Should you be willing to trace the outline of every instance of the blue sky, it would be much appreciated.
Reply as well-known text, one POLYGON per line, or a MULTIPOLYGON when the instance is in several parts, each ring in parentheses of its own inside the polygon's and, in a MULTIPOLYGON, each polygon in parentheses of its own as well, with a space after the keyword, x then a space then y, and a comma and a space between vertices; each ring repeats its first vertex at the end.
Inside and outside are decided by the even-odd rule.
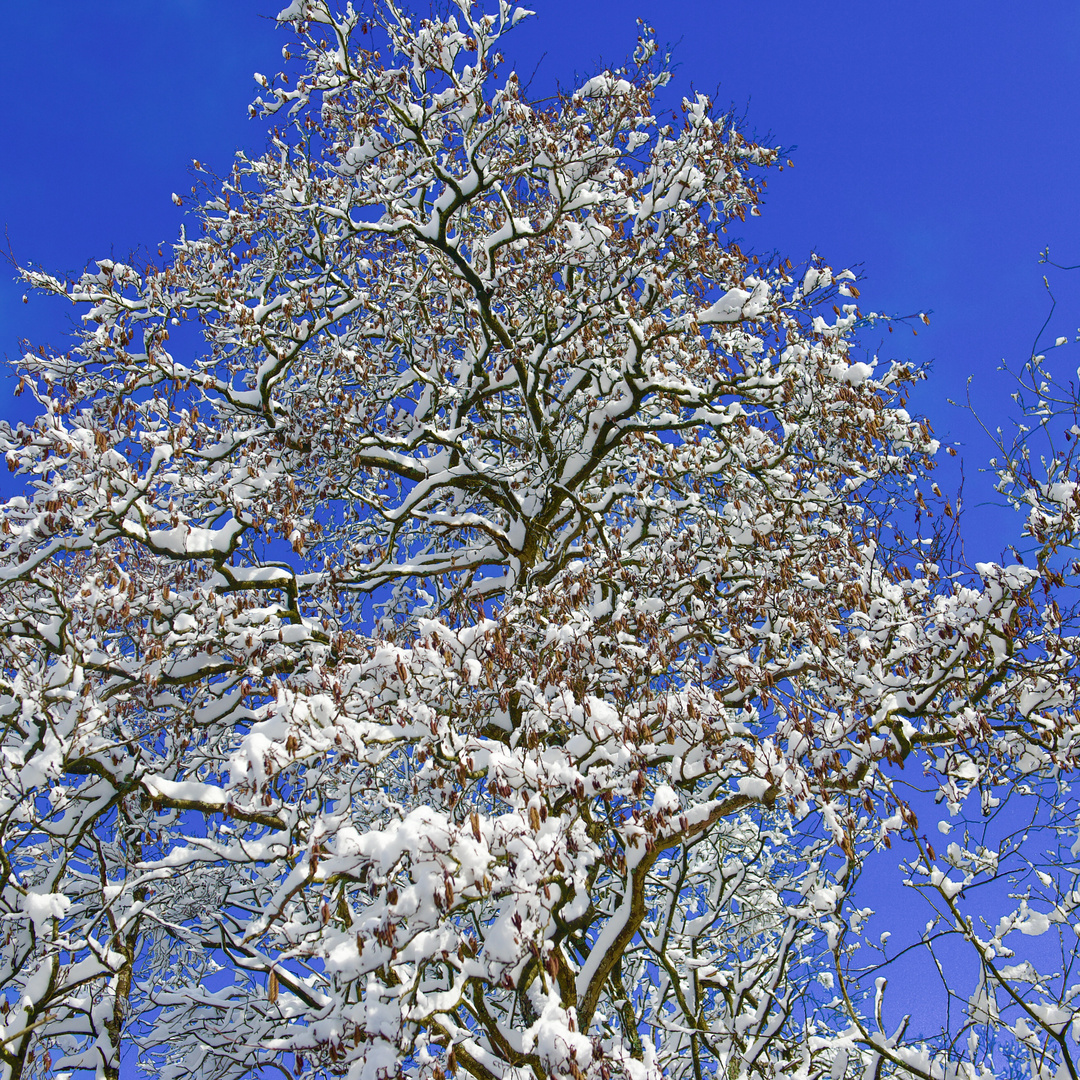
MULTIPOLYGON (((781 0, 765 5, 730 5, 708 0, 627 3, 616 0, 531 0, 538 16, 521 24, 507 43, 511 60, 539 93, 626 56, 635 42, 637 14, 654 24, 659 41, 673 45, 677 93, 693 86, 746 115, 747 130, 791 150, 796 167, 772 178, 763 216, 749 223, 741 240, 756 251, 779 250, 796 262, 817 250, 836 266, 861 266, 864 308, 895 312, 932 311, 931 328, 866 339, 868 350, 934 364, 934 376, 915 401, 940 434, 965 445, 970 557, 995 558, 1012 538, 1008 517, 972 509, 993 494, 978 472, 992 450, 969 419, 945 400, 963 398, 970 375, 973 402, 992 426, 1009 420, 1011 382, 994 370, 1002 358, 1022 359, 1048 309, 1037 255, 1046 245, 1061 263, 1080 263, 1080 6, 1072 0, 1043 0, 1024 6, 998 0, 817 5, 781 0)), ((281 0, 42 0, 5 8, 7 94, 0 105, 0 219, 17 260, 73 273, 92 260, 173 239, 184 217, 168 196, 187 189, 193 156, 223 171, 236 148, 261 149, 264 129, 245 110, 256 91, 252 71, 275 71, 286 36, 272 21, 281 0)), ((5 272, 0 275, 0 355, 15 357, 20 337, 60 344, 71 314, 43 297, 21 304, 22 288, 5 272)), ((1075 335, 1080 318, 1080 272, 1057 276, 1058 318, 1049 333, 1075 335)), ((0 389, 1 415, 12 415, 12 400, 0 389)))
MULTIPOLYGON (((1015 518, 976 505, 994 497, 980 469, 992 448, 968 415, 946 401, 964 398, 969 375, 973 402, 991 428, 1012 416, 1010 379, 994 370, 1003 358, 1022 361, 1049 309, 1037 255, 1047 245, 1058 262, 1080 264, 1080 5, 1073 0, 1039 0, 1025 7, 1000 0, 910 0, 906 2, 725 4, 710 0, 629 4, 612 0, 531 0, 538 13, 507 40, 507 55, 538 94, 624 58, 634 46, 637 14, 655 26, 658 39, 675 47, 676 91, 702 90, 746 117, 747 131, 789 150, 796 167, 772 178, 762 217, 746 224, 742 246, 760 252, 777 249, 797 263, 816 250, 834 265, 859 267, 863 309, 932 313, 932 326, 867 338, 866 349, 935 366, 915 403, 942 437, 958 443, 966 462, 968 556, 996 559, 1014 538, 1015 518)), ((284 0, 41 0, 6 6, 4 73, 8 91, 0 103, 0 219, 16 259, 75 274, 92 258, 115 257, 174 238, 184 217, 169 195, 189 189, 192 157, 225 171, 235 148, 261 149, 264 127, 246 116, 256 91, 251 72, 276 70, 287 35, 271 19, 284 0)), ((17 357, 19 338, 61 345, 71 314, 62 304, 37 297, 22 305, 23 287, 0 273, 0 356, 17 357)), ((1080 320, 1080 271, 1052 276, 1060 303, 1047 337, 1075 336, 1080 320)), ((0 418, 18 416, 6 384, 0 384, 0 418)), ((1080 361, 1074 347, 1060 351, 1062 367, 1080 361)))

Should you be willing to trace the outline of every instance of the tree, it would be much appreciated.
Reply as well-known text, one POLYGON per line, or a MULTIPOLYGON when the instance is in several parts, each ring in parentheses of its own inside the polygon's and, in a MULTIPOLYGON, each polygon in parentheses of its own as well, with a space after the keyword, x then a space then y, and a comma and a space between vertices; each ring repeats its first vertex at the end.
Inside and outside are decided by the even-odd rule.
MULTIPOLYGON (((43 409, 35 423, 0 429, 6 462, 27 484, 0 509, 4 1042, 4 1079, 85 1071, 116 1078, 125 1052, 159 1077, 793 1077, 981 1075, 995 1029, 1043 1075, 1072 1070, 1069 991, 994 966, 1005 934, 1049 917, 1028 907, 988 939, 958 906, 995 862, 975 841, 938 859, 896 777, 917 761, 954 812, 1019 777, 1061 817, 1072 806, 1062 779, 1076 757, 1075 648, 1052 593, 1062 579, 1049 545, 1035 567, 980 565, 977 578, 945 574, 940 549, 904 532, 905 506, 924 510, 936 440, 903 406, 916 370, 855 360, 861 315, 853 273, 750 256, 726 233, 756 213, 763 172, 780 161, 697 95, 669 125, 652 115, 668 73, 645 27, 632 60, 548 101, 530 101, 496 51, 522 10, 480 14, 465 1, 423 21, 382 0, 365 14, 297 0, 278 17, 296 28, 304 67, 271 83, 257 108, 277 125, 263 157, 239 156, 229 177, 208 179, 190 227, 163 266, 100 262, 72 284, 30 269, 24 280, 81 306, 86 327, 71 352, 27 352, 19 384, 43 409), (952 930, 978 951, 982 985, 961 1019, 936 1042, 887 1031, 862 911, 849 901, 869 853, 902 837, 920 846, 913 883, 933 889, 952 930)), ((1064 929, 1076 901, 1064 867, 1049 922, 1064 929)), ((1034 481, 1003 465, 1024 500, 1034 481)), ((1064 536, 1064 515, 1035 526, 1064 536)))

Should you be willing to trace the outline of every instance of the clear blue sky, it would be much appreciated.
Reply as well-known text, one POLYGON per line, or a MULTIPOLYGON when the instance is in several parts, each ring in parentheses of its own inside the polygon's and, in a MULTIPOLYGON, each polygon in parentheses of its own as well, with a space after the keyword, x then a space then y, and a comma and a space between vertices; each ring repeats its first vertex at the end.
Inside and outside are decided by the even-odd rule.
MULTIPOLYGON (((538 13, 508 38, 506 53, 537 94, 624 58, 634 46, 637 14, 654 24, 660 41, 674 45, 678 92, 693 86, 746 114, 748 131, 789 149, 797 167, 772 178, 762 218, 748 222, 742 244, 759 252, 777 249, 797 263, 815 250, 837 266, 860 266, 863 309, 932 312, 932 327, 865 340, 871 352, 934 364, 934 374, 915 402, 942 437, 959 442, 967 461, 968 555, 995 559, 1012 540, 1010 516, 971 508, 993 494, 977 471, 992 451, 973 423, 945 399, 962 397, 972 375, 972 399, 991 426, 1009 421, 1011 383, 994 370, 1002 358, 1023 360, 1049 308, 1036 255, 1048 244, 1059 262, 1080 264, 1080 5, 1073 0, 1038 0, 1026 6, 1000 0, 911 0, 900 2, 727 4, 712 0, 627 3, 622 0, 531 0, 538 13)), ((115 257, 174 238, 183 219, 169 193, 187 191, 193 156, 223 172, 237 147, 259 150, 264 141, 262 124, 247 119, 247 103, 257 94, 251 72, 276 70, 287 35, 271 19, 285 0, 42 0, 4 7, 6 94, 0 104, 0 219, 17 260, 75 274, 92 258, 115 257)), ((0 274, 0 355, 17 356, 19 337, 60 344, 70 313, 58 302, 33 297, 25 307, 10 272, 0 274)), ((1075 336, 1080 320, 1080 272, 1055 276, 1061 303, 1048 337, 1075 336)), ((0 384, 0 416, 15 417, 14 403, 0 384)), ((1080 347, 1059 353, 1075 369, 1080 347)))
MULTIPOLYGON (((861 265, 864 307, 899 313, 932 310, 932 326, 914 339, 908 331, 865 341, 868 349, 934 364, 934 377, 916 400, 941 435, 966 444, 969 508, 990 494, 976 473, 991 451, 970 422, 945 399, 962 397, 970 374, 975 405, 993 425, 1008 420, 1010 383, 994 371, 1001 358, 1022 359, 1048 309, 1036 255, 1047 245, 1059 262, 1080 263, 1080 5, 1073 0, 1042 0, 1026 6, 995 0, 923 0, 825 5, 776 0, 768 5, 608 0, 531 0, 538 16, 521 24, 508 41, 510 59, 538 93, 625 57, 635 43, 637 14, 654 24, 660 41, 674 46, 678 92, 693 86, 746 114, 749 131, 792 150, 796 167, 772 178, 763 217, 747 224, 743 247, 779 251, 797 261, 817 250, 836 266, 861 265)), ((45 0, 5 8, 5 95, 0 107, 0 218, 17 259, 75 273, 88 261, 173 239, 184 216, 168 197, 191 186, 188 170, 194 156, 224 171, 235 148, 261 149, 264 130, 245 108, 256 92, 251 72, 276 70, 286 36, 271 19, 284 0, 45 0)), ((19 337, 60 343, 69 314, 51 300, 20 301, 23 290, 4 272, 0 276, 0 355, 17 356, 19 337)), ((997 557, 1007 540, 1008 520, 999 515, 971 520, 970 556, 997 557)), ((1073 336, 1080 321, 1080 273, 1057 276, 1061 300, 1055 332, 1073 336)), ((1 415, 11 415, 11 401, 0 387, 1 415)))
MULTIPOLYGON (((531 0, 539 15, 516 29, 506 49, 524 76, 534 72, 537 92, 624 57, 634 44, 639 13, 674 47, 678 91, 693 85, 746 113, 749 130, 794 150, 795 169, 773 178, 764 215, 749 224, 743 239, 757 250, 778 249, 796 261, 815 249, 837 266, 862 264, 864 306, 897 312, 933 310, 933 326, 916 338, 894 333, 882 350, 935 364, 935 376, 917 401, 939 432, 967 444, 968 507, 987 495, 975 475, 990 449, 946 398, 962 396, 970 374, 975 404, 996 425, 1009 416, 1009 383, 993 371, 1002 357, 1023 357, 1047 309, 1036 255, 1046 245, 1061 262, 1080 263, 1080 6, 1073 0, 1043 0, 1024 6, 996 0, 818 5, 781 0, 765 5, 731 5, 708 0, 626 3, 619 0, 531 0)), ((77 272, 87 261, 173 238, 183 217, 168 196, 188 188, 191 157, 224 169, 236 147, 262 148, 262 127, 246 118, 246 104, 257 92, 250 73, 275 70, 285 37, 272 20, 283 0, 43 0, 5 8, 5 96, 0 106, 0 217, 16 257, 59 271, 77 272)), ((21 290, 5 272, 0 275, 0 355, 16 356, 20 336, 59 343, 69 313, 40 297, 23 307, 21 290)), ((1080 320, 1080 287, 1061 275, 1058 332, 1073 335, 1080 320)), ((996 556, 1008 537, 1002 536, 972 556, 996 556)))

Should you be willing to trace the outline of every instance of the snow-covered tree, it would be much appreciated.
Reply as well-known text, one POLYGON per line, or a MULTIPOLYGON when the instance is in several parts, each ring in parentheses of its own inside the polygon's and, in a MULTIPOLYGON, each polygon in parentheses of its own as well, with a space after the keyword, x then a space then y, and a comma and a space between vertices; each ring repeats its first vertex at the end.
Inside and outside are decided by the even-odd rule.
POLYGON ((32 269, 23 278, 80 306, 86 326, 71 352, 29 351, 19 381, 42 410, 34 423, 0 427, 0 446, 22 487, 0 507, 0 828, 3 838, 0 1061, 5 1079, 146 1068, 155 1077, 537 1077, 977 1077, 992 1067, 995 1031, 1037 1076, 1075 1075, 1070 980, 999 963, 1009 931, 1069 930, 1079 898, 1068 862, 1076 811, 1063 779, 1078 757, 1073 648, 1054 597, 1062 571, 1054 552, 1079 514, 1073 468, 1039 487, 1009 458, 1001 473, 1047 545, 1037 564, 946 575, 934 546, 901 528, 931 497, 932 432, 903 408, 914 370, 855 358, 862 315, 853 273, 747 255, 737 242, 778 152, 749 142, 700 95, 669 125, 653 114, 668 75, 645 26, 632 60, 547 101, 530 101, 497 52, 521 9, 481 13, 466 1, 424 20, 381 0, 364 13, 296 0, 278 18, 294 26, 298 61, 255 105, 274 125, 268 150, 208 183, 164 266, 101 262, 71 284, 32 269), (883 977, 853 893, 869 854, 898 840, 916 845, 909 881, 938 899, 941 925, 970 946, 981 974, 936 1043, 886 1024, 883 977), (1050 902, 1028 890, 1006 922, 985 930, 962 904, 983 878, 998 881, 999 854, 972 834, 938 857, 897 781, 904 766, 956 814, 993 808, 998 789, 1052 811, 1047 842, 1024 849, 1050 902))

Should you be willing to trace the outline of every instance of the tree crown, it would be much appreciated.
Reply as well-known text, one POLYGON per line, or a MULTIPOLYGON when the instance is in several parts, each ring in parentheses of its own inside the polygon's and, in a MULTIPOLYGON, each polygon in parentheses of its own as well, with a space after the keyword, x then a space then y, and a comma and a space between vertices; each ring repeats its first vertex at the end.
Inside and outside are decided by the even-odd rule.
MULTIPOLYGON (((472 1075, 478 1077, 840 1076, 852 1061, 866 1073, 975 1078, 987 1049, 911 1044, 883 1027, 880 984, 852 958, 866 918, 847 903, 869 851, 918 829, 896 768, 918 759, 937 795, 956 811, 1006 777, 1053 778, 1072 761, 1073 649, 1054 604, 1035 605, 1047 568, 980 566, 981 583, 942 574, 939 553, 896 524, 903 501, 922 502, 937 440, 904 406, 912 368, 855 359, 859 292, 852 272, 749 255, 727 231, 756 213, 765 171, 778 160, 697 94, 670 125, 653 116, 667 72, 646 27, 631 61, 543 102, 531 101, 497 53, 521 9, 482 14, 466 2, 422 21, 384 0, 364 12, 295 0, 278 18, 295 24, 304 68, 270 82, 256 107, 275 124, 268 149, 209 182, 164 266, 101 262, 72 283, 29 269, 24 278, 81 306, 86 327, 72 351, 27 353, 20 383, 44 409, 35 423, 0 429, 0 448, 28 486, 0 508, 3 903, 12 929, 1 954, 10 1001, 0 1062, 10 1078, 79 1068, 117 1077, 126 1044, 160 1077, 472 1075)), ((1046 987, 1024 998, 985 942, 958 906, 960 891, 997 865, 977 846, 949 856, 958 884, 928 847, 918 869, 984 967, 984 992, 967 1017, 1067 1063, 1046 987)))

